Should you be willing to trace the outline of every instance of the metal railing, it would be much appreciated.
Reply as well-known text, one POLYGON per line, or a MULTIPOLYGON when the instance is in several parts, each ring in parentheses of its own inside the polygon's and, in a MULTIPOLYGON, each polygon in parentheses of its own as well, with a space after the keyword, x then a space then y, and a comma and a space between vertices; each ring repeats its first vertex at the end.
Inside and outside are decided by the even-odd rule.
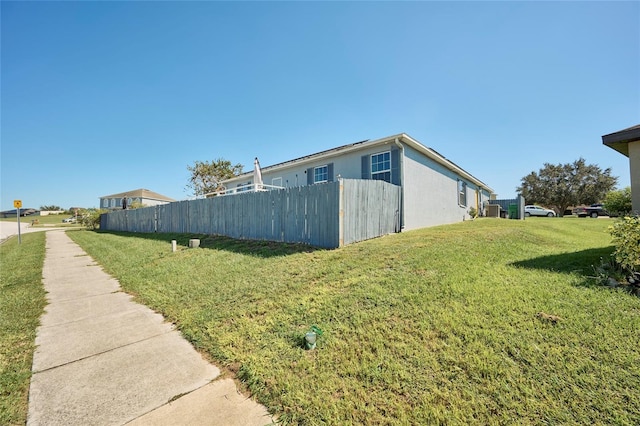
POLYGON ((284 187, 271 185, 261 184, 252 184, 243 185, 235 188, 226 189, 210 193, 205 194, 198 198, 210 198, 216 196, 223 196, 241 193, 252 192, 260 192, 285 189, 284 187))

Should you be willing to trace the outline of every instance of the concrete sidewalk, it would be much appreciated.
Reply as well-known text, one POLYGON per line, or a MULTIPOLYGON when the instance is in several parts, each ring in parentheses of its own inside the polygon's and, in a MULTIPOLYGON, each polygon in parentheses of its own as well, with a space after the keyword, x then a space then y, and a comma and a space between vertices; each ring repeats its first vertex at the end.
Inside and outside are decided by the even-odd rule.
POLYGON ((119 283, 107 274, 76 244, 62 231, 48 231, 43 276, 48 302, 37 333, 29 400, 28 425, 266 425, 272 423, 272 418, 264 407, 241 395, 232 379, 219 379, 219 369, 205 361, 181 335, 158 314, 132 301, 131 297, 120 291, 119 283))

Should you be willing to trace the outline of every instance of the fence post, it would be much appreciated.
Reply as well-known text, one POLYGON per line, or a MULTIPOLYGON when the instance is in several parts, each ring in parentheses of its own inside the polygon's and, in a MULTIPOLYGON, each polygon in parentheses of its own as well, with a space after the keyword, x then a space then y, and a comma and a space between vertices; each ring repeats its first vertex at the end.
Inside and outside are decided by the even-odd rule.
POLYGON ((339 214, 338 221, 338 247, 343 247, 344 245, 344 185, 343 178, 339 178, 339 202, 338 211, 339 209, 338 216, 339 214))

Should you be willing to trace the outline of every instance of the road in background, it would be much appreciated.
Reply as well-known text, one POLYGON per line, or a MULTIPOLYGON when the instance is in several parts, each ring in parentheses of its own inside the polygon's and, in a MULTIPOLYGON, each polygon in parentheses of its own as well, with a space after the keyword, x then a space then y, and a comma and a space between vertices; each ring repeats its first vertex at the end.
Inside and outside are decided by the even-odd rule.
MULTIPOLYGON (((4 242, 4 241, 13 236, 18 236, 18 223, 11 221, 0 221, 0 243, 4 242)), ((31 227, 30 223, 30 219, 25 219, 24 222, 21 218, 20 227, 20 233, 23 234, 32 232, 47 231, 57 229, 61 228, 47 227, 31 227)))

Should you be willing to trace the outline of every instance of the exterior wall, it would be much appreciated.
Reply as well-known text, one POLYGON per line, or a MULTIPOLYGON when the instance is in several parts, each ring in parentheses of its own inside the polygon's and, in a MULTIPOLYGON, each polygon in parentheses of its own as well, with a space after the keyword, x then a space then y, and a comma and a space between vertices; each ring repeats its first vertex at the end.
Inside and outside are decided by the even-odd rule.
POLYGON ((476 189, 478 192, 480 205, 489 198, 489 194, 486 190, 482 190, 469 181, 463 180, 466 184, 465 207, 458 204, 458 183, 461 179, 458 175, 409 147, 405 147, 403 161, 403 172, 404 224, 406 230, 451 223, 459 222, 470 218, 468 211, 472 207, 476 208, 476 189))
MULTIPOLYGON (((168 203, 169 202, 165 201, 150 199, 146 199, 144 198, 140 200, 140 203, 146 206, 150 206, 163 205, 168 203)), ((140 199, 135 198, 137 199, 133 199, 133 202, 135 202, 140 199)))
POLYGON ((487 190, 485 189, 483 189, 479 191, 481 195, 479 202, 479 208, 482 212, 482 206, 484 206, 491 198, 491 193, 487 190))
MULTIPOLYGON (((362 172, 361 157, 364 155, 370 155, 397 149, 395 143, 391 143, 383 145, 379 145, 365 149, 344 153, 338 153, 334 156, 316 160, 316 161, 302 165, 293 165, 289 167, 284 167, 278 170, 262 170, 263 183, 267 185, 271 185, 274 178, 282 178, 282 186, 288 188, 307 185, 308 180, 307 173, 308 169, 325 165, 333 164, 333 181, 337 180, 338 175, 345 179, 362 179, 362 172)), ((253 175, 249 174, 243 179, 232 182, 232 186, 226 189, 233 189, 240 184, 248 184, 253 183, 253 175)))
POLYGON ((100 206, 101 208, 110 209, 122 208, 122 198, 101 198, 100 201, 100 206), (105 201, 107 202, 105 205, 105 201))
MULTIPOLYGON (((391 151, 393 157, 400 152, 399 166, 392 165, 392 183, 403 186, 401 219, 402 228, 408 230, 463 221, 471 218, 469 211, 471 207, 482 213, 482 206, 490 197, 490 192, 461 177, 452 171, 409 146, 403 143, 404 149, 400 151, 393 141, 345 153, 338 152, 331 156, 301 165, 284 166, 278 170, 262 170, 263 184, 271 185, 274 178, 281 178, 284 188, 308 185, 307 174, 315 167, 331 164, 333 173, 329 180, 335 181, 339 176, 345 179, 370 179, 370 172, 363 173, 363 156, 391 151), (460 206, 458 195, 458 181, 465 182, 464 204, 460 206), (398 167, 399 174, 393 170, 398 167)), ((248 174, 245 178, 232 181, 227 189, 233 189, 239 185, 253 183, 253 174, 248 174)))
MULTIPOLYGON (((100 208, 111 209, 122 209, 122 197, 118 198, 100 198, 100 208), (108 205, 105 205, 105 200, 108 200, 108 205)), ((132 203, 139 203, 145 206, 152 206, 165 204, 169 203, 166 201, 136 197, 131 197, 127 199, 129 207, 132 203)))
POLYGON ((632 203, 633 212, 640 213, 640 140, 628 143, 631 183, 632 203))

